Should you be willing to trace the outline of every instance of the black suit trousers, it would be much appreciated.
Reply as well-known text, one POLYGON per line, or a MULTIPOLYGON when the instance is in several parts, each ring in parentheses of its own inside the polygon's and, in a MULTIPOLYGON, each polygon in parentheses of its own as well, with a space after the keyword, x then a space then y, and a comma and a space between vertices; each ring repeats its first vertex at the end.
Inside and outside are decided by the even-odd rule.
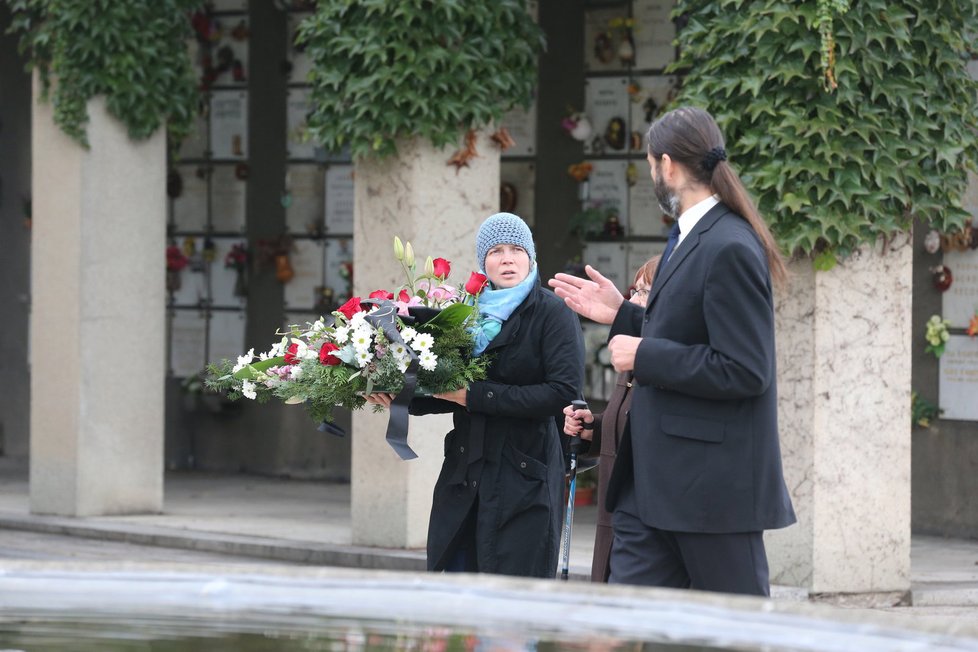
POLYGON ((612 519, 614 536, 611 551, 609 583, 692 589, 728 593, 769 596, 769 573, 762 532, 728 533, 721 534, 677 532, 651 527, 642 522, 638 515, 633 485, 630 478, 622 487, 612 519))

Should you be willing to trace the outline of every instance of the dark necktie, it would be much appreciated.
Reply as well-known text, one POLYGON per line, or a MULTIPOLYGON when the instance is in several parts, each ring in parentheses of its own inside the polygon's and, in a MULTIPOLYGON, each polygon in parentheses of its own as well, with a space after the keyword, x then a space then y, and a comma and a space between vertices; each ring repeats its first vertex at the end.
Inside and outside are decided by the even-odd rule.
POLYGON ((678 220, 673 226, 669 233, 666 245, 660 263, 660 267, 667 263, 679 239, 680 231, 678 220))

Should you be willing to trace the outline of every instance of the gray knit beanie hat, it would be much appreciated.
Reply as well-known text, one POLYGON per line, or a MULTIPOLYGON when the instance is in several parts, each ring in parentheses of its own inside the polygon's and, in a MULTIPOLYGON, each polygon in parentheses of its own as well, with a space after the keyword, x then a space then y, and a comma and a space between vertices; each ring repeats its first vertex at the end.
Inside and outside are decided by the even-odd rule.
POLYGON ((535 248, 531 231, 524 221, 516 215, 509 213, 497 213, 486 219, 479 229, 476 240, 476 254, 480 271, 485 271, 485 259, 490 249, 497 245, 504 244, 513 244, 522 247, 527 253, 531 262, 535 261, 535 248))

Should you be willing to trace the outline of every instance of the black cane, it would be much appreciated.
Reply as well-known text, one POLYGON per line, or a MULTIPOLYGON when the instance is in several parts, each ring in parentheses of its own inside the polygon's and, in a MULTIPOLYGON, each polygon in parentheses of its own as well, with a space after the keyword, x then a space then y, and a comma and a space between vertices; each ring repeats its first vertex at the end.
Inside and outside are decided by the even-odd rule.
MULTIPOLYGON (((577 461, 577 455, 581 442, 580 436, 571 436, 569 444, 569 482, 568 503, 566 511, 562 537, 563 537, 561 574, 561 580, 568 581, 570 546, 576 489, 577 461)), ((576 410, 587 409, 587 401, 579 400, 573 400, 572 407, 576 410)))

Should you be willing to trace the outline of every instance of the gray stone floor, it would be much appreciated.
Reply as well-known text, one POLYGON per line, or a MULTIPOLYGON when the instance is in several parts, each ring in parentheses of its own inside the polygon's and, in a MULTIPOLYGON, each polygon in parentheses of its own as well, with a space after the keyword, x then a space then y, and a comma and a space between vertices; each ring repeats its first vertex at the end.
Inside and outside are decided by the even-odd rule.
MULTIPOLYGON (((415 571, 424 569, 424 550, 396 550, 352 545, 348 485, 252 476, 199 473, 167 473, 164 513, 153 515, 71 518, 32 515, 29 511, 26 470, 8 463, 0 463, 0 567, 24 560, 97 562, 109 559, 165 564, 264 565, 265 569, 297 564, 391 570, 415 571)), ((914 536, 912 544, 912 580, 913 606, 882 609, 832 607, 850 615, 890 613, 901 622, 957 631, 962 627, 978 636, 978 542, 914 536)), ((585 507, 577 509, 571 549, 571 576, 577 579, 586 578, 589 568, 596 508, 585 507)), ((776 603, 801 603, 807 600, 803 592, 787 587, 772 587, 776 603)))

